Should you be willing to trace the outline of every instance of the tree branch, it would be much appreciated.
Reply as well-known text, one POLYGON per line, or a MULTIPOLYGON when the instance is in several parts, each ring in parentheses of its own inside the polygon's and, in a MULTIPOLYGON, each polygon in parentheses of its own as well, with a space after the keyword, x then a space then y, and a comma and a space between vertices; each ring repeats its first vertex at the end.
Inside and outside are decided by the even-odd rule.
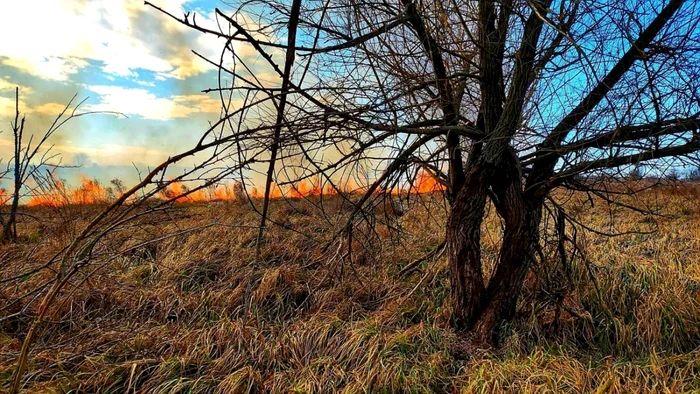
POLYGON ((630 141, 636 141, 648 138, 658 137, 675 133, 693 131, 700 129, 700 120, 696 117, 675 119, 638 125, 623 126, 611 131, 561 146, 555 151, 546 153, 538 152, 534 152, 521 157, 524 166, 533 164, 539 161, 554 155, 562 155, 573 152, 593 148, 600 149, 612 146, 614 143, 630 141))
POLYGON ((700 151, 700 135, 695 134, 692 139, 685 144, 656 149, 652 149, 637 153, 623 156, 611 157, 583 162, 573 166, 568 169, 555 173, 550 181, 550 185, 555 185, 566 179, 582 173, 598 169, 609 168, 614 168, 630 164, 635 164, 647 161, 670 157, 686 155, 700 151))
POLYGON ((681 6, 685 3, 685 0, 671 0, 641 34, 628 50, 619 60, 610 71, 595 87, 552 131, 537 149, 539 155, 543 153, 551 155, 549 157, 537 163, 527 181, 527 189, 534 190, 535 185, 546 183, 547 179, 551 177, 554 172, 555 167, 560 155, 552 155, 566 138, 571 130, 575 128, 589 114, 623 77, 623 76, 642 55, 644 51, 681 6))

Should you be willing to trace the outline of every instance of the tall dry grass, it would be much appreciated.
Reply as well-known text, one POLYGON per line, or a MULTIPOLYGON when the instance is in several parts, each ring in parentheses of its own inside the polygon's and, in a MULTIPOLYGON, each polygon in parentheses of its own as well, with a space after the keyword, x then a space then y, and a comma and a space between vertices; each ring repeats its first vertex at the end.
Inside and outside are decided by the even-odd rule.
MULTIPOLYGON (((667 216, 652 218, 598 205, 587 209, 583 195, 567 203, 578 219, 599 228, 633 233, 612 238, 580 230, 576 240, 585 247, 585 260, 580 256, 570 261, 570 282, 558 269, 538 267, 530 274, 516 321, 509 327, 502 348, 456 352, 462 341, 449 327, 447 303, 449 292, 444 255, 424 262, 415 274, 401 278, 399 269, 432 249, 443 240, 443 217, 436 213, 430 218, 421 204, 398 219, 403 231, 399 237, 380 227, 370 250, 356 244, 351 266, 333 258, 334 251, 322 249, 338 227, 320 219, 302 202, 274 204, 273 219, 314 234, 314 239, 273 226, 267 233, 262 264, 253 266, 255 228, 214 226, 140 248, 77 280, 59 298, 31 355, 25 387, 27 392, 94 393, 242 393, 254 392, 299 393, 380 393, 423 392, 484 393, 516 392, 675 393, 700 391, 700 216, 694 203, 684 194, 666 192, 643 197, 667 216), (244 299, 248 288, 252 302, 246 311, 244 299)), ((44 262, 84 220, 77 211, 75 221, 22 225, 24 243, 0 251, 0 279, 44 262)), ((256 224, 258 218, 247 205, 228 204, 192 205, 175 213, 174 219, 114 240, 117 244, 133 243, 226 215, 239 225, 256 224)), ((0 381, 9 381, 29 317, 20 316, 0 322, 0 381)), ((0 302, 7 303, 52 274, 42 270, 28 278, 0 289, 0 302)), ((497 220, 491 217, 485 225, 484 251, 486 270, 496 257, 499 228, 497 220)), ((49 215, 39 208, 32 211, 33 215, 49 215)))

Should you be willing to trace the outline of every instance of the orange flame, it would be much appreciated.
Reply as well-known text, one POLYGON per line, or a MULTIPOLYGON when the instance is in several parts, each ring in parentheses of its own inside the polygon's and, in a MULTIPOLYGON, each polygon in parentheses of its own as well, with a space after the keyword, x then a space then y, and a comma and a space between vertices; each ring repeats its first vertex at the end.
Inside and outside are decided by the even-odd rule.
POLYGON ((32 196, 26 205, 29 207, 36 206, 44 206, 57 207, 72 204, 79 205, 94 204, 107 202, 108 198, 105 189, 101 186, 97 180, 93 180, 81 175, 81 187, 72 190, 68 188, 60 181, 55 181, 55 185, 51 190, 32 196))
MULTIPOLYGON (((56 181, 52 190, 33 196, 27 203, 27 207, 38 206, 44 206, 57 207, 72 204, 82 205, 108 202, 109 198, 105 189, 99 182, 82 176, 80 188, 71 190, 60 181, 56 181)), ((341 182, 334 187, 329 183, 323 183, 318 175, 309 179, 305 179, 288 186, 271 185, 270 195, 271 199, 288 198, 303 198, 312 196, 331 195, 336 195, 340 192, 350 194, 360 194, 366 192, 368 187, 358 185, 351 179, 347 179, 341 182)), ((164 200, 174 199, 178 203, 234 200, 238 199, 236 191, 242 187, 237 181, 232 184, 207 187, 191 191, 179 181, 175 181, 159 192, 158 197, 164 200)), ((445 190, 445 186, 439 182, 428 172, 420 171, 414 180, 406 187, 398 187, 391 190, 391 194, 404 194, 410 192, 423 194, 445 190)), ((253 186, 249 191, 252 198, 263 198, 265 191, 253 186)), ((0 189, 0 205, 7 203, 10 197, 4 189, 0 189)))
POLYGON ((310 196, 318 196, 323 194, 323 189, 319 177, 315 176, 312 180, 305 179, 295 184, 290 187, 290 197, 294 198, 298 198, 310 196))
POLYGON ((0 189, 0 206, 7 204, 10 200, 11 197, 9 193, 7 193, 5 189, 0 189))
POLYGON ((88 204, 103 203, 107 201, 107 196, 104 188, 95 180, 87 179, 89 178, 83 176, 81 179, 81 187, 71 192, 70 203, 75 204, 88 204))
MULTIPOLYGON (((270 198, 277 199, 284 197, 286 195, 281 188, 277 185, 273 183, 270 190, 270 198)), ((264 188, 260 189, 253 187, 250 192, 251 198, 264 198, 264 188)))
POLYGON ((56 181, 54 186, 51 190, 32 196, 30 200, 26 204, 28 207, 39 206, 60 207, 69 203, 65 185, 60 181, 56 181))
MULTIPOLYGON (((351 179, 347 179, 335 188, 329 183, 323 183, 318 175, 308 179, 304 179, 292 185, 281 186, 274 183, 270 186, 270 199, 289 198, 301 198, 324 195, 337 195, 338 191, 349 194, 361 194, 367 190, 368 186, 359 186, 351 179)), ((174 199, 177 203, 194 202, 204 202, 234 200, 238 198, 234 190, 241 187, 239 182, 235 182, 231 185, 221 185, 214 187, 203 188, 190 192, 188 188, 179 181, 175 181, 159 192, 159 198, 166 200, 174 199)), ((395 188, 390 191, 394 194, 404 194, 409 192, 420 193, 430 193, 445 190, 445 186, 437 181, 432 175, 424 171, 420 171, 413 182, 406 188, 395 188)), ((248 191, 251 197, 255 199, 264 198, 264 188, 252 187, 248 191)))
POLYGON ((412 189, 419 193, 429 193, 441 191, 445 190, 445 185, 437 181, 434 176, 425 171, 420 171, 417 175, 415 180, 412 185, 412 189))
POLYGON ((220 185, 207 187, 191 191, 179 181, 175 181, 159 192, 159 197, 165 200, 169 200, 174 198, 176 202, 182 203, 189 202, 206 202, 228 200, 232 200, 236 199, 235 193, 236 183, 232 185, 220 185))

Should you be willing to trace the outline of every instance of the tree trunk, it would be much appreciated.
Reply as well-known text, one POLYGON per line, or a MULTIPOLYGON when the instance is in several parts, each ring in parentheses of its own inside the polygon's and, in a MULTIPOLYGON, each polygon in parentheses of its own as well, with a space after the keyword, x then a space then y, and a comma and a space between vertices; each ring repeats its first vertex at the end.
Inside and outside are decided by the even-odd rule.
POLYGON ((448 219, 446 241, 447 245, 451 279, 451 297, 453 324, 459 330, 466 330, 470 329, 481 309, 485 293, 481 261, 480 243, 481 239, 481 225, 484 217, 487 193, 486 184, 486 175, 480 166, 476 166, 466 175, 465 184, 456 196, 448 219))
POLYGON ((497 342, 499 327, 505 322, 510 322, 515 316, 517 303, 527 273, 532 261, 539 238, 539 213, 530 209, 535 207, 521 205, 522 220, 517 222, 506 220, 506 227, 497 265, 486 290, 487 303, 481 313, 473 329, 477 337, 482 341, 488 343, 497 342))
MULTIPOLYGON (((23 174, 31 159, 25 155, 25 160, 22 159, 22 138, 25 121, 23 117, 18 127, 18 121, 20 113, 17 106, 15 120, 13 126, 14 143, 13 186, 12 200, 10 210, 7 221, 4 226, 0 241, 5 241, 16 242, 17 238, 16 225, 16 217, 23 180, 23 174)), ((16 88, 16 104, 18 107, 19 99, 19 88, 16 88)))
POLYGON ((511 320, 515 315, 517 301, 536 246, 539 240, 539 229, 541 214, 541 205, 538 201, 529 203, 524 196, 520 173, 514 157, 506 153, 504 160, 496 165, 477 164, 469 173, 464 187, 454 200, 447 228, 447 237, 451 275, 451 300, 454 327, 459 330, 473 332, 475 341, 490 344, 497 340, 497 332, 502 323, 511 320), (484 218, 487 195, 491 197, 497 212, 504 222, 504 235, 495 270, 486 287, 481 265, 480 245, 481 237, 480 227, 484 218))
MULTIPOLYGON (((17 238, 16 225, 16 217, 18 206, 21 188, 21 182, 16 180, 14 183, 14 187, 13 191, 11 204, 10 209, 7 220, 4 225, 2 233, 0 236, 0 241, 7 242, 16 242, 17 238)), ((15 180, 18 176, 19 171, 15 171, 15 180)))

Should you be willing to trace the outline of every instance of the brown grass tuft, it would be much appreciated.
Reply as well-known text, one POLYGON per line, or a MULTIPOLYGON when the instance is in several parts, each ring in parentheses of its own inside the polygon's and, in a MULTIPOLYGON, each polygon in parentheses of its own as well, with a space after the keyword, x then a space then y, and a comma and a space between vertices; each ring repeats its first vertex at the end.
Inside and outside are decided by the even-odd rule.
MULTIPOLYGON (((319 242, 273 226, 267 232, 262 261, 253 266, 255 230, 245 227, 216 226, 175 238, 168 238, 112 260, 89 276, 78 276, 60 296, 31 355, 25 389, 29 392, 118 393, 356 393, 360 392, 539 393, 679 393, 700 391, 700 219, 684 195, 670 193, 662 199, 648 198, 669 216, 650 219, 624 211, 611 211, 599 204, 590 209, 575 199, 571 201, 578 219, 608 230, 612 214, 618 231, 641 231, 656 227, 660 231, 607 238, 591 232, 579 231, 578 242, 584 246, 586 260, 579 257, 570 262, 570 283, 557 265, 535 268, 529 277, 515 322, 507 329, 503 347, 497 350, 467 349, 466 357, 454 357, 462 342, 449 327, 449 288, 444 255, 424 261, 410 277, 399 276, 401 268, 429 252, 442 241, 444 215, 420 205, 393 219, 401 224, 402 234, 377 224, 380 237, 357 243, 352 265, 322 248, 342 220, 321 220, 304 201, 273 203, 273 218, 313 234, 319 242), (251 298, 249 311, 244 308, 247 288, 251 298)), ((0 250, 0 279, 40 265, 61 247, 61 242, 90 216, 83 212, 72 224, 52 223, 21 225, 28 242, 0 250)), ((258 218, 246 204, 187 206, 172 220, 150 230, 152 238, 224 215, 239 225, 255 224, 258 218)), ((26 313, 0 321, 0 382, 9 380, 27 324, 35 309, 31 306, 26 313)), ((2 318, 20 310, 27 300, 17 298, 52 275, 42 271, 0 289, 0 302, 17 304, 3 312, 2 318)), ((491 216, 484 226, 485 271, 496 258, 500 224, 491 216)), ((126 234, 113 245, 136 245, 147 236, 139 232, 139 240, 126 234)), ((348 210, 340 202, 332 201, 340 215, 348 210)))

